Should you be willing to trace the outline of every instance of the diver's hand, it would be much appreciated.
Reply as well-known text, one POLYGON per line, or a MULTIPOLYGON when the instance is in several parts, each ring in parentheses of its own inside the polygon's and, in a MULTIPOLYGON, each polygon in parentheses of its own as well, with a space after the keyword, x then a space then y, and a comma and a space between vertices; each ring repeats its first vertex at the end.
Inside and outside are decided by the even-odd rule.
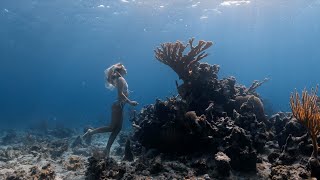
POLYGON ((130 104, 131 106, 135 106, 139 104, 138 103, 137 101, 131 101, 130 104))

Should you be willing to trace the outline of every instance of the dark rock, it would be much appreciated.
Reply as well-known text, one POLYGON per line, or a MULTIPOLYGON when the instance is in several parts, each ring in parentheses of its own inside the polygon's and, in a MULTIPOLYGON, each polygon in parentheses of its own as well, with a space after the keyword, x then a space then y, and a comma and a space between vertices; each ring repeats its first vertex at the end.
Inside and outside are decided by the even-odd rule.
POLYGON ((303 154, 310 156, 310 152, 309 154, 305 154, 307 153, 302 151, 306 149, 308 150, 307 152, 311 150, 306 148, 309 147, 308 140, 308 134, 306 134, 300 137, 294 137, 290 134, 287 139, 286 142, 282 148, 282 151, 279 157, 279 161, 281 162, 276 162, 279 164, 290 165, 294 163, 298 160, 300 159, 304 159, 303 154))
POLYGON ((268 161, 271 163, 277 162, 276 161, 279 157, 280 156, 280 152, 276 150, 274 151, 268 155, 268 161))
POLYGON ((255 171, 256 169, 257 155, 255 150, 253 149, 251 139, 250 141, 250 136, 247 135, 245 130, 239 127, 234 127, 230 135, 225 137, 223 141, 227 143, 224 152, 231 160, 230 164, 233 169, 243 171, 255 171))
POLYGON ((139 160, 135 162, 134 162, 133 166, 134 164, 135 170, 135 171, 140 173, 148 168, 148 166, 142 161, 140 160, 142 159, 139 160))
POLYGON ((245 111, 244 113, 240 114, 234 113, 235 117, 235 124, 249 132, 251 136, 251 138, 253 145, 258 152, 262 152, 266 143, 268 140, 268 134, 266 131, 266 126, 262 120, 258 121, 258 120, 253 112, 250 113, 250 111, 245 111))
POLYGON ((66 140, 57 140, 59 141, 55 141, 49 144, 48 146, 50 153, 51 157, 54 159, 61 156, 64 152, 68 150, 68 141, 66 140))
POLYGON ((220 175, 224 176, 228 176, 230 173, 231 168, 230 163, 231 160, 230 159, 227 155, 222 152, 217 152, 219 153, 215 154, 215 162, 217 167, 217 171, 218 171, 220 175))
POLYGON ((252 142, 251 141, 250 136, 247 135, 245 130, 239 127, 234 127, 230 135, 225 137, 224 140, 227 144, 227 146, 238 146, 242 148, 243 147, 251 147, 252 142))
POLYGON ((316 159, 312 157, 309 159, 309 164, 311 171, 311 177, 316 177, 314 178, 320 179, 320 165, 319 160, 316 159))
POLYGON ((129 138, 129 135, 126 133, 121 132, 119 135, 118 141, 117 141, 120 146, 125 146, 126 143, 128 138, 129 138))
POLYGON ((33 145, 28 149, 31 151, 35 151, 39 152, 42 148, 40 145, 33 145))
POLYGON ((196 173, 197 176, 202 175, 203 175, 207 172, 209 168, 208 166, 207 159, 205 158, 199 158, 201 159, 197 159, 192 162, 191 167, 195 169, 196 173))
POLYGON ((294 137, 300 137, 304 135, 307 132, 305 128, 298 122, 294 119, 290 119, 285 125, 281 132, 278 134, 276 138, 277 138, 279 145, 279 147, 281 147, 285 145, 287 139, 290 134, 294 137))
POLYGON ((306 134, 300 137, 297 137, 296 143, 298 144, 299 151, 302 155, 309 156, 312 154, 313 150, 313 146, 311 140, 311 138, 310 138, 308 133, 306 133, 306 134))
POLYGON ((270 117, 269 121, 274 124, 275 133, 277 134, 281 134, 280 133, 283 129, 288 121, 290 121, 291 118, 289 114, 281 112, 278 113, 270 117))
POLYGON ((249 148, 243 149, 241 149, 237 147, 231 147, 227 149, 226 148, 225 152, 231 159, 231 167, 236 170, 243 171, 256 171, 256 169, 257 155, 255 151, 249 148))
POLYGON ((167 165, 173 170, 179 173, 180 174, 184 175, 183 176, 187 175, 188 169, 183 163, 171 162, 167 163, 167 165))
POLYGON ((118 165, 116 161, 114 159, 110 158, 103 159, 97 160, 96 158, 92 157, 88 159, 89 163, 89 166, 86 172, 86 180, 108 179, 119 179, 123 178, 125 173, 126 173, 126 168, 124 164, 118 165))
POLYGON ((125 145, 125 154, 123 160, 129 161, 133 161, 134 158, 133 155, 131 147, 131 144, 129 139, 127 139, 127 141, 125 145))
POLYGON ((159 156, 155 158, 151 165, 150 172, 152 174, 156 174, 160 173, 164 170, 164 166, 162 164, 161 159, 159 156))

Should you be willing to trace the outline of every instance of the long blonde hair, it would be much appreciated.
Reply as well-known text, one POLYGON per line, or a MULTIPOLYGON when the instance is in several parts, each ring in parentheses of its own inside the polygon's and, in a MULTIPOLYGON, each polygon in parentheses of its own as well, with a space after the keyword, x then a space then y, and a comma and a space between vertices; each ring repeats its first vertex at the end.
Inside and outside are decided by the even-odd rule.
POLYGON ((126 74, 126 70, 123 64, 119 63, 116 63, 108 68, 104 71, 105 75, 105 87, 109 89, 112 89, 117 86, 117 82, 115 81, 117 77, 122 76, 123 76, 125 72, 126 74))

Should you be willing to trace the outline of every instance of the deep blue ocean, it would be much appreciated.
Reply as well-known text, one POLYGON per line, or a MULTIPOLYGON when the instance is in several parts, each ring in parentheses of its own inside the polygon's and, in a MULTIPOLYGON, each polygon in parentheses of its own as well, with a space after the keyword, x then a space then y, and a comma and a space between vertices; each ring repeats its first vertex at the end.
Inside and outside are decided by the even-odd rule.
POLYGON ((235 76, 238 83, 250 86, 253 80, 262 80, 266 77, 271 79, 257 90, 263 99, 268 112, 289 111, 289 95, 295 88, 299 90, 316 86, 320 79, 320 0, 245 0, 231 1, 209 0, 0 0, 0 129, 28 127, 38 122, 47 121, 51 124, 61 124, 68 127, 82 127, 89 124, 96 126, 108 123, 110 119, 110 108, 118 92, 104 88, 104 70, 114 63, 122 62, 128 70, 127 79, 131 93, 130 98, 139 102, 139 106, 125 109, 127 125, 128 123, 128 114, 134 109, 138 111, 145 105, 154 103, 156 99, 177 94, 175 83, 178 77, 169 67, 157 61, 154 56, 154 49, 162 43, 180 40, 186 43, 191 36, 196 40, 214 41, 214 46, 207 50, 209 56, 202 61, 212 64, 219 64, 221 68, 219 78, 235 76))

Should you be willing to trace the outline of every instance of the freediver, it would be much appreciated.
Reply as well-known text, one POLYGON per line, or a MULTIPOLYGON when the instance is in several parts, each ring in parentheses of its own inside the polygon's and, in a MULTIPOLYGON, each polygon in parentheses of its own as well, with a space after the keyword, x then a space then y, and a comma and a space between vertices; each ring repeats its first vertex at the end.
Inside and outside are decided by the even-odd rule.
POLYGON ((121 131, 123 122, 123 109, 126 103, 131 104, 129 105, 134 106, 138 105, 138 101, 133 101, 128 98, 129 93, 128 86, 128 85, 124 77, 127 73, 127 71, 124 65, 120 63, 116 63, 105 70, 105 77, 106 79, 105 84, 108 89, 116 88, 118 93, 118 97, 117 99, 112 105, 111 122, 109 126, 100 127, 95 129, 88 129, 88 131, 83 135, 83 139, 89 138, 91 136, 98 133, 102 133, 111 132, 106 148, 104 152, 107 158, 110 154, 110 150, 113 143, 120 131, 121 131))

